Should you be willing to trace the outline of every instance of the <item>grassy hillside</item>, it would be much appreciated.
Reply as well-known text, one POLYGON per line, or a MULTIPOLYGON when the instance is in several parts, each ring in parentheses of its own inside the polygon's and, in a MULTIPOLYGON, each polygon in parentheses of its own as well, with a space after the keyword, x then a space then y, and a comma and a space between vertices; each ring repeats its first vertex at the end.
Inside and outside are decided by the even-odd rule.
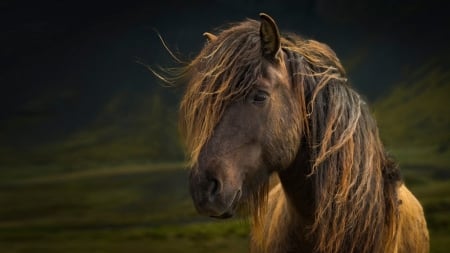
MULTIPOLYGON (((94 118, 89 120, 84 124, 56 138, 44 137, 52 135, 52 129, 42 130, 49 121, 58 122, 61 118, 57 115, 43 117, 36 115, 25 116, 21 115, 9 119, 6 124, 0 125, 0 165, 19 166, 42 164, 75 164, 82 165, 112 163, 127 161, 166 161, 183 159, 177 128, 177 109, 174 103, 166 100, 167 94, 155 91, 154 93, 119 92, 112 96, 98 109, 94 118), (28 141, 28 139, 36 139, 43 134, 42 141, 28 141), (42 129, 38 132, 34 129, 42 129)), ((65 123, 61 121, 61 126, 65 123)))
POLYGON ((417 197, 424 207, 431 238, 431 252, 447 252, 450 247, 450 107, 450 72, 435 66, 438 64, 430 64, 424 66, 420 69, 409 72, 409 78, 403 83, 399 85, 385 97, 374 105, 375 113, 379 126, 381 136, 388 149, 399 161, 406 184, 417 197))
POLYGON ((203 219, 196 214, 187 191, 187 171, 182 168, 183 164, 125 164, 121 165, 91 168, 80 171, 56 172, 50 167, 33 168, 19 173, 4 173, 0 170, 0 247, 2 252, 142 252, 228 252, 232 249, 237 252, 245 252, 247 247, 248 228, 243 222, 233 221, 211 223, 209 219, 203 219))
POLYGON ((67 138, 61 146, 54 149, 60 151, 58 159, 71 161, 76 160, 91 160, 99 162, 133 160, 150 160, 154 161, 169 160, 180 160, 183 158, 178 138, 176 115, 176 107, 168 103, 160 93, 152 94, 117 94, 108 101, 100 111, 95 120, 86 128, 74 133, 67 138))
MULTIPOLYGON (((200 217, 193 208, 187 189, 187 171, 183 169, 183 164, 155 164, 141 163, 87 168, 80 170, 56 170, 50 166, 29 168, 11 173, 0 172, 0 246, 3 252, 160 252, 248 252, 248 226, 244 220, 218 221, 200 217)), ((450 185, 448 181, 434 177, 433 168, 428 168, 427 173, 408 168, 407 178, 414 193, 424 205, 431 234, 432 253, 445 253, 450 246, 449 234, 450 234, 448 210, 450 206, 450 185)))
POLYGON ((450 103, 449 99, 450 91, 450 72, 443 69, 433 67, 428 65, 418 70, 412 71, 408 79, 403 83, 399 85, 386 97, 374 104, 375 111, 375 115, 378 121, 381 135, 386 144, 399 159, 403 163, 412 165, 423 164, 446 166, 450 166, 450 103))

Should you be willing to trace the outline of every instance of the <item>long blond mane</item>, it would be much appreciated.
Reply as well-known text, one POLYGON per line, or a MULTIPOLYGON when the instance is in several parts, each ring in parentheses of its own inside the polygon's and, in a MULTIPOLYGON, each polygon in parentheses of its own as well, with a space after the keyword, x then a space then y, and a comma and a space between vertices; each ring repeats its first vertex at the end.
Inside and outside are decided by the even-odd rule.
POLYGON ((400 178, 397 166, 385 152, 379 137, 376 123, 364 101, 347 83, 344 70, 334 52, 324 44, 310 40, 303 40, 293 34, 288 41, 284 40, 284 47, 290 57, 288 61, 293 77, 292 84, 297 93, 300 105, 308 118, 303 127, 311 161, 311 170, 309 175, 314 181, 315 216, 310 232, 316 242, 317 252, 381 252, 392 247, 396 240, 395 236, 398 229, 398 201, 396 190, 400 183, 400 178), (310 94, 308 98, 305 94, 310 94))
MULTIPOLYGON (((397 166, 387 155, 379 138, 376 124, 366 104, 354 90, 348 85, 344 69, 333 51, 324 44, 311 40, 305 40, 294 35, 281 37, 281 46, 286 55, 285 61, 287 66, 293 91, 302 117, 301 136, 307 144, 307 148, 298 152, 309 152, 310 162, 310 170, 307 175, 314 183, 314 215, 308 234, 313 241, 317 252, 382 252, 394 243, 398 228, 398 201, 396 189, 400 181, 397 166)), ((220 120, 227 105, 245 96, 262 75, 261 52, 259 36, 259 21, 248 20, 221 31, 215 43, 207 43, 195 59, 188 64, 185 72, 189 80, 180 108, 180 124, 191 164, 195 163, 202 147, 212 135, 214 128, 220 120)))

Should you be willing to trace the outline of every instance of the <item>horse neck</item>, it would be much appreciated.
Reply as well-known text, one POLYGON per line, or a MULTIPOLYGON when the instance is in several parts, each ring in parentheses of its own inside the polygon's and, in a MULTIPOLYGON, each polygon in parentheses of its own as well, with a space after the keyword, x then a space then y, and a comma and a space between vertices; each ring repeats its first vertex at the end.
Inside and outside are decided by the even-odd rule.
POLYGON ((309 236, 309 230, 314 220, 314 205, 315 207, 312 179, 306 175, 311 166, 308 152, 302 151, 296 158, 293 164, 287 168, 278 172, 279 177, 282 189, 284 207, 280 213, 276 212, 272 213, 274 220, 282 220, 281 224, 277 224, 271 229, 279 233, 272 237, 269 235, 270 246, 260 252, 313 252, 314 239, 309 236))
POLYGON ((307 175, 311 169, 310 156, 307 147, 302 147, 293 163, 287 168, 278 172, 280 180, 287 202, 289 212, 291 212, 291 217, 296 217, 296 219, 302 226, 306 226, 313 221, 315 203, 314 202, 314 195, 312 178, 307 176, 307 175))

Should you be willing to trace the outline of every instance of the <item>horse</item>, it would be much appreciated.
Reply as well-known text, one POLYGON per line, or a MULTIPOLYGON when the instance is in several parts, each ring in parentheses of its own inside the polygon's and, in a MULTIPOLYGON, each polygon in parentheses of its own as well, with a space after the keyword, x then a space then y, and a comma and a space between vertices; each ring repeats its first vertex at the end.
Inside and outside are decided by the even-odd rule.
POLYGON ((195 208, 202 215, 220 219, 225 219, 241 214, 251 216, 250 251, 268 253, 294 252, 347 253, 366 252, 429 252, 429 236, 422 206, 404 184, 397 164, 385 149, 380 139, 378 128, 366 102, 350 85, 344 68, 333 50, 326 44, 291 33, 280 33, 276 23, 268 14, 260 13, 260 20, 247 19, 218 30, 218 34, 205 33, 207 40, 198 55, 184 66, 180 74, 186 82, 179 110, 179 125, 185 145, 189 169, 189 188, 195 208))

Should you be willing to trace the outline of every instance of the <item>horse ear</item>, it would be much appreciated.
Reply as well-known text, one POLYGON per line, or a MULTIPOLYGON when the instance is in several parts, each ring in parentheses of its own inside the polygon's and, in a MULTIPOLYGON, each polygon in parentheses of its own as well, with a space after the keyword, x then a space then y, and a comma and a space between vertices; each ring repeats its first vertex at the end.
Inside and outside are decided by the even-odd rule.
POLYGON ((213 34, 206 32, 202 34, 204 35, 202 36, 205 36, 207 38, 208 42, 214 42, 217 38, 217 36, 213 34))
POLYGON ((281 46, 280 41, 280 36, 278 28, 274 20, 268 15, 264 13, 260 13, 261 22, 260 29, 261 46, 262 50, 263 56, 270 60, 275 60, 279 51, 281 46))

